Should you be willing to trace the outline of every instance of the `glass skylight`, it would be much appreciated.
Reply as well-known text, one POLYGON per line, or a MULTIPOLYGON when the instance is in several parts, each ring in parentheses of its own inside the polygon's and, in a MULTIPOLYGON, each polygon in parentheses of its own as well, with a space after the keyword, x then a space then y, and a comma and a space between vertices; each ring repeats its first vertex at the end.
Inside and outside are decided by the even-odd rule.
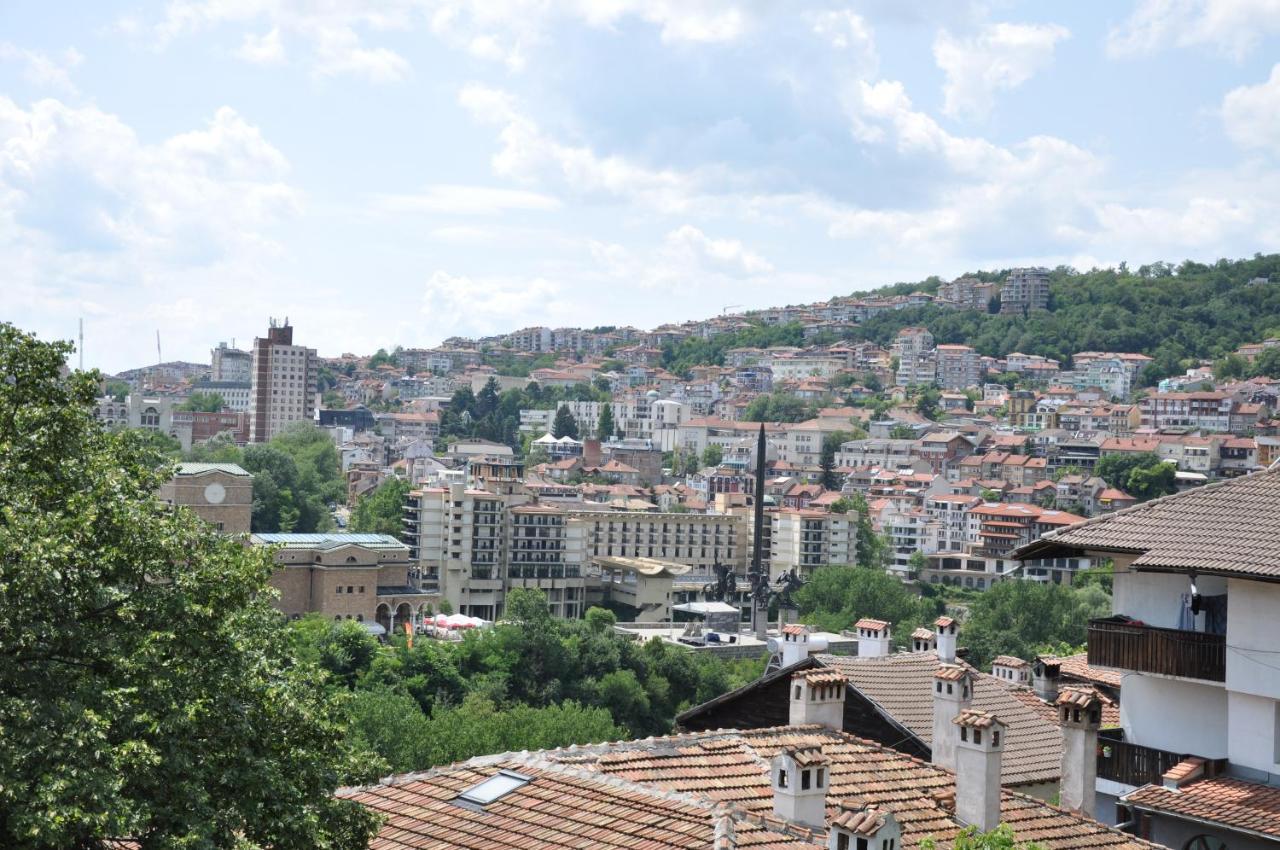
POLYGON ((482 806, 487 805, 522 787, 534 778, 509 770, 501 770, 496 774, 465 790, 459 795, 457 799, 482 806))

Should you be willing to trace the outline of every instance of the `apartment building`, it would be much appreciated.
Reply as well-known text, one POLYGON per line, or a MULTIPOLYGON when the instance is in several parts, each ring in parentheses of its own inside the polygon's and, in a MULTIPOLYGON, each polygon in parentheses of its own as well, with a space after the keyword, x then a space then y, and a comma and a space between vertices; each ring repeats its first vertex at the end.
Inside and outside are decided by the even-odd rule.
POLYGON ((839 466, 856 467, 876 466, 892 469, 896 469, 910 466, 916 457, 916 441, 907 439, 887 439, 865 439, 848 441, 840 445, 836 460, 839 466))
POLYGON ((584 612, 585 582, 583 573, 584 553, 584 530, 580 524, 570 522, 569 514, 558 508, 543 504, 525 504, 508 509, 507 564, 507 589, 521 587, 541 590, 545 594, 552 615, 561 618, 580 618, 584 612))
POLYGON ((1173 848, 1265 848, 1280 842, 1280 823, 1274 801, 1280 797, 1280 681, 1275 656, 1280 631, 1275 614, 1280 608, 1280 511, 1280 473, 1267 470, 1213 487, 1194 489, 1150 503, 1140 511, 1112 514, 1048 535, 1016 552, 1023 559, 1082 554, 1114 560, 1113 615, 1088 624, 1088 664, 1121 672, 1124 678, 1119 729, 1099 732, 1098 786, 1117 802, 1141 836, 1173 848))
POLYGON ((210 380, 216 382, 226 382, 241 385, 247 385, 251 382, 252 370, 252 354, 234 347, 230 347, 224 342, 220 342, 217 348, 211 349, 211 369, 210 380))
POLYGON ((936 346, 936 382, 942 389, 959 390, 979 386, 983 373, 981 358, 971 346, 946 344, 936 346))
POLYGON ((1016 268, 1011 271, 1000 291, 1001 306, 1000 310, 1001 314, 1009 314, 1024 315, 1031 312, 1047 310, 1050 290, 1048 270, 1043 268, 1016 268))
POLYGON ((1071 383, 1077 390, 1096 386, 1110 397, 1123 399, 1129 397, 1136 388, 1142 371, 1152 360, 1149 356, 1133 353, 1097 352, 1078 352, 1072 357, 1073 370, 1070 374, 1071 383))
POLYGON ((938 298, 958 308, 963 309, 986 311, 990 301, 1000 290, 1000 284, 995 282, 988 283, 972 277, 964 276, 940 285, 938 291, 938 298))
POLYGON ((708 582, 714 577, 714 564, 730 565, 741 575, 745 575, 750 553, 751 540, 747 516, 729 515, 625 512, 590 510, 570 510, 568 514, 572 522, 582 525, 587 559, 599 557, 654 559, 692 567, 692 575, 705 577, 708 582))
POLYGON ((937 551, 962 551, 969 542, 969 534, 968 511, 982 503, 980 498, 967 494, 952 494, 940 493, 927 495, 924 500, 924 510, 935 527, 937 551))
POLYGON ((1216 391, 1154 393, 1138 401, 1142 427, 1158 430, 1173 429, 1192 429, 1223 433, 1230 432, 1232 425, 1232 415, 1237 403, 1229 393, 1216 391))
POLYGON ((255 339, 252 357, 250 416, 250 442, 266 442, 295 422, 312 420, 314 416, 318 363, 316 350, 293 344, 293 327, 286 321, 279 326, 272 318, 267 336, 255 339))
POLYGON ((933 335, 924 327, 907 327, 899 331, 892 346, 892 351, 899 361, 895 381, 898 386, 924 385, 933 384, 937 376, 937 366, 933 335))
POLYGON ((774 578, 793 569, 801 576, 809 574, 816 568, 833 564, 852 564, 856 562, 858 518, 856 514, 838 514, 806 509, 782 509, 773 514, 772 521, 770 569, 774 578))

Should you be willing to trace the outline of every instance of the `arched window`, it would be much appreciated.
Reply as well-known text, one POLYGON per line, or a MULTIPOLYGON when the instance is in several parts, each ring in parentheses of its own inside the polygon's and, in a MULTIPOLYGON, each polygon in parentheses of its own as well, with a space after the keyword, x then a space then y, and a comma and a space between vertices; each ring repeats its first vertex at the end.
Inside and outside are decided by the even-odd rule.
POLYGON ((1183 846, 1183 850, 1227 850, 1227 845, 1223 840, 1215 836, 1204 834, 1199 834, 1188 840, 1183 846))
POLYGON ((155 428, 159 428, 159 414, 156 408, 152 407, 148 407, 142 411, 140 423, 142 427, 155 428))

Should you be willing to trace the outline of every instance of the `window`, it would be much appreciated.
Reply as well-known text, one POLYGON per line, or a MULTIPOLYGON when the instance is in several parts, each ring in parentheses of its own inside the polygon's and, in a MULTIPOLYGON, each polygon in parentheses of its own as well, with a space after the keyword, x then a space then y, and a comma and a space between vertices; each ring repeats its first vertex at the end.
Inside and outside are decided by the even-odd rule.
POLYGON ((960 730, 960 737, 961 741, 968 741, 967 732, 967 728, 962 726, 960 730))
POLYGON ((518 789, 532 781, 533 777, 506 770, 502 770, 493 776, 463 791, 456 799, 481 806, 485 806, 518 789))
POLYGON ((982 734, 980 729, 975 729, 973 736, 973 744, 981 744, 982 740, 982 734))
POLYGON ((849 850, 849 835, 842 832, 837 834, 836 846, 837 850, 849 850))
POLYGON ((992 747, 994 748, 999 746, 1000 740, 1000 734, 999 730, 993 730, 992 735, 992 747))
POLYGON ((811 771, 806 769, 801 774, 801 790, 809 790, 811 786, 811 771))
POLYGON ((338 585, 335 589, 335 593, 338 594, 342 594, 343 592, 343 587, 338 585))
POLYGON ((824 787, 825 781, 825 768, 819 768, 817 771, 817 778, 816 787, 820 788, 824 787))

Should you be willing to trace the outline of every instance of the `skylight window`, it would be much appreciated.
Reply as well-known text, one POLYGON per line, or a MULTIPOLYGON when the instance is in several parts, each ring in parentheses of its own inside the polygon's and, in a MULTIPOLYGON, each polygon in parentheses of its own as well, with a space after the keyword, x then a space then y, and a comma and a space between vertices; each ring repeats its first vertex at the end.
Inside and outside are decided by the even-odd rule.
POLYGON ((496 774, 465 790, 456 798, 460 801, 485 806, 522 787, 531 781, 533 777, 508 770, 501 770, 496 774))

